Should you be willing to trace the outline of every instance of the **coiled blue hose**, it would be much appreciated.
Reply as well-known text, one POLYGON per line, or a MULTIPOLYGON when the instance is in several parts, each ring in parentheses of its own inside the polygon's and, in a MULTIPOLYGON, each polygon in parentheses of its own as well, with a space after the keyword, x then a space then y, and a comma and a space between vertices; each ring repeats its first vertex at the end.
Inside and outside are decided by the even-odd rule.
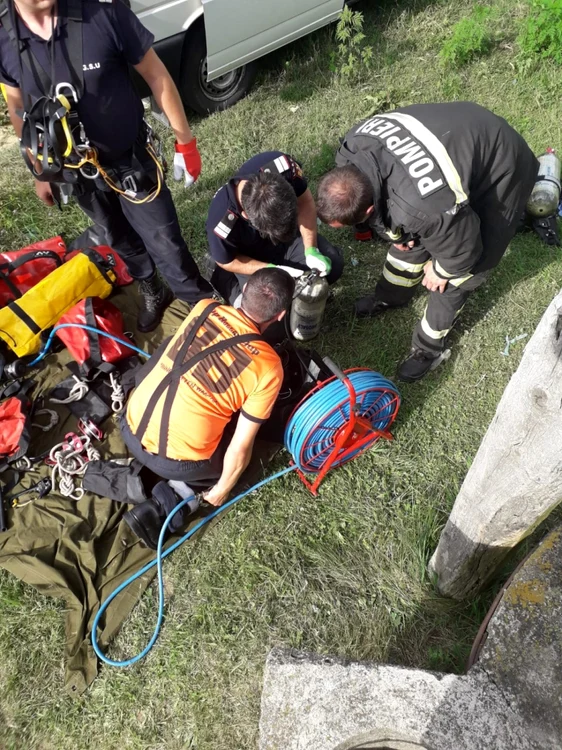
MULTIPOLYGON (((338 432, 349 419, 350 404, 348 390, 341 380, 336 379, 324 385, 310 397, 300 405, 287 424, 284 439, 286 447, 301 471, 311 473, 319 471, 332 449, 338 432)), ((357 398, 356 404, 358 415, 367 420, 375 430, 386 430, 394 419, 400 403, 400 396, 393 383, 374 371, 368 370, 358 370, 347 374, 355 389, 357 398)), ((351 452, 345 458, 345 462, 368 448, 378 437, 374 432, 371 441, 351 452)), ((341 458, 334 461, 333 468, 343 463, 341 458)))
MULTIPOLYGON (((153 647, 159 635, 164 615, 164 591, 162 565, 164 559, 189 539, 206 524, 231 507, 253 491, 296 469, 310 473, 319 471, 332 450, 338 432, 348 423, 350 406, 348 390, 341 380, 334 379, 310 394, 295 411, 290 419, 285 432, 285 446, 294 460, 294 464, 259 482, 223 505, 204 518, 166 550, 162 549, 167 529, 173 517, 193 499, 193 495, 184 499, 167 517, 160 532, 155 559, 146 565, 116 588, 102 604, 94 620, 92 628, 92 645, 97 656, 106 664, 117 667, 126 667, 136 663, 145 657, 153 647), (115 661, 104 655, 97 642, 97 632, 101 619, 110 603, 125 589, 156 565, 157 569, 159 603, 157 620, 152 636, 144 649, 135 656, 123 661, 115 661)), ((356 392, 356 404, 357 414, 369 422, 374 430, 386 430, 392 422, 399 408, 400 396, 393 383, 374 371, 358 370, 347 374, 356 392)), ((146 358, 151 356, 129 342, 99 329, 81 324, 61 324, 54 328, 41 352, 28 366, 34 366, 43 360, 51 347, 54 335, 61 328, 81 328, 107 337, 127 346, 133 351, 146 358)), ((365 450, 379 438, 374 432, 371 440, 345 456, 346 461, 365 450)), ((340 458, 334 462, 333 467, 340 465, 344 459, 340 458)))

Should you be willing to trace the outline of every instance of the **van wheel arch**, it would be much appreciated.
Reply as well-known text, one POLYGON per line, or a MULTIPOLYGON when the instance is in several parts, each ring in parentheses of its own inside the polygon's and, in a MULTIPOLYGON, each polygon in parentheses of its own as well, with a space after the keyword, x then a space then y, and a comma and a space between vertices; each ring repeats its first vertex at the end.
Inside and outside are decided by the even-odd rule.
POLYGON ((210 82, 206 80, 207 63, 206 58, 206 43, 204 21, 201 17, 187 30, 183 44, 179 85, 178 86, 182 100, 187 107, 202 115, 222 111, 239 101, 247 94, 253 83, 257 70, 257 64, 253 62, 241 67, 210 82))

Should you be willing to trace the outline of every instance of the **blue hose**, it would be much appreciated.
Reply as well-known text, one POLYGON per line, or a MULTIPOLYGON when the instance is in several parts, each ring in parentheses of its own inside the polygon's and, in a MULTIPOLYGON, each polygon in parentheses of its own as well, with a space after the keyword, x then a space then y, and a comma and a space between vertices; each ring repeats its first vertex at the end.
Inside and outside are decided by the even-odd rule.
MULTIPOLYGON (((285 432, 285 446, 294 460, 294 464, 259 482, 223 505, 204 518, 166 550, 162 550, 167 529, 173 517, 193 499, 193 495, 182 500, 167 517, 160 532, 155 559, 146 565, 116 588, 102 604, 95 618, 92 628, 92 645, 97 656, 106 664, 117 667, 127 667, 143 659, 150 652, 158 637, 164 616, 164 593, 162 561, 191 537, 206 524, 255 490, 296 469, 310 473, 318 472, 333 448, 338 433, 349 420, 349 394, 345 385, 339 379, 334 379, 310 394, 299 406, 290 419, 285 432), (115 661, 105 656, 99 647, 97 633, 100 621, 109 605, 120 593, 156 565, 157 569, 159 602, 157 620, 152 636, 144 649, 135 656, 123 661, 115 661)), ((374 371, 359 370, 347 374, 355 389, 357 398, 356 404, 357 414, 370 423, 373 430, 386 430, 392 422, 399 408, 400 396, 393 383, 374 371)), ((46 357, 56 332, 62 328, 79 328, 90 331, 114 340, 146 358, 151 356, 129 342, 104 331, 86 325, 69 323, 59 325, 53 328, 41 352, 28 366, 34 366, 46 357)), ((374 432, 369 441, 333 463, 334 468, 365 450, 380 437, 374 432)))
MULTIPOLYGON (((324 385, 310 397, 300 405, 287 424, 284 437, 285 445, 300 470, 304 472, 313 473, 319 471, 333 447, 338 432, 349 419, 349 405, 348 390, 342 381, 336 379, 324 385)), ((400 403, 400 396, 393 383, 374 371, 368 370, 359 370, 347 374, 356 391, 358 414, 369 422, 374 430, 386 430, 394 419, 400 403)), ((378 435, 373 433, 371 442, 351 452, 345 457, 345 461, 350 460, 378 439, 378 435)), ((331 467, 334 468, 342 463, 342 459, 337 459, 331 467)))
POLYGON ((194 496, 187 497, 173 509, 166 519, 160 533, 157 548, 156 558, 125 581, 111 593, 101 606, 95 618, 92 628, 92 645, 97 656, 106 664, 116 667, 127 667, 141 660, 149 653, 157 639, 161 628, 164 612, 164 589, 162 569, 162 561, 198 531, 203 526, 253 491, 266 484, 296 469, 296 466, 290 466, 261 481, 218 508, 210 515, 204 518, 163 553, 162 548, 166 531, 174 515, 182 509, 194 496), (157 567, 159 604, 158 602, 158 616, 152 637, 145 648, 137 655, 127 660, 121 661, 115 661, 105 656, 101 650, 97 641, 97 631, 100 620, 109 604, 114 600, 117 595, 156 565, 157 567))
POLYGON ((55 335, 58 330, 65 328, 78 328, 102 335, 128 347, 129 349, 146 358, 150 358, 151 355, 137 347, 130 342, 100 329, 86 325, 77 323, 68 323, 55 326, 50 333, 44 346, 36 358, 26 366, 32 367, 40 363, 47 355, 51 347, 55 335))

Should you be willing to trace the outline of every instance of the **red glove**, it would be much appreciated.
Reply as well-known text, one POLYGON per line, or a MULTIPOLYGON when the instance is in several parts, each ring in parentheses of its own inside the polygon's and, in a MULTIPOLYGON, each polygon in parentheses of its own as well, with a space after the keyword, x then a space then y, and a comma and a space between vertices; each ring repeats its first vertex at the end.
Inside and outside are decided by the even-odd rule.
POLYGON ((201 159, 200 154, 197 148, 196 138, 193 138, 188 144, 181 144, 175 143, 174 168, 174 180, 179 181, 185 177, 185 187, 189 186, 195 182, 201 173, 201 159))

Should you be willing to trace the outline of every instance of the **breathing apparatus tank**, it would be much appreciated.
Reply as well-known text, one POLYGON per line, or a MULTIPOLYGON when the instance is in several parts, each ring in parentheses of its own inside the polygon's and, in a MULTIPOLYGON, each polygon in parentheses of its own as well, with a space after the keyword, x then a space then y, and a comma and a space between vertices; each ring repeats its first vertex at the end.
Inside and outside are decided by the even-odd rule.
POLYGON ((540 166, 538 176, 527 204, 527 211, 533 217, 537 218, 548 217, 556 214, 560 199, 561 187, 561 163, 553 148, 548 148, 545 153, 538 157, 540 166))
POLYGON ((329 285, 326 279, 320 276, 318 271, 314 270, 301 276, 297 281, 290 316, 290 326, 293 337, 300 341, 306 341, 312 339, 318 335, 320 329, 329 292, 329 285))

